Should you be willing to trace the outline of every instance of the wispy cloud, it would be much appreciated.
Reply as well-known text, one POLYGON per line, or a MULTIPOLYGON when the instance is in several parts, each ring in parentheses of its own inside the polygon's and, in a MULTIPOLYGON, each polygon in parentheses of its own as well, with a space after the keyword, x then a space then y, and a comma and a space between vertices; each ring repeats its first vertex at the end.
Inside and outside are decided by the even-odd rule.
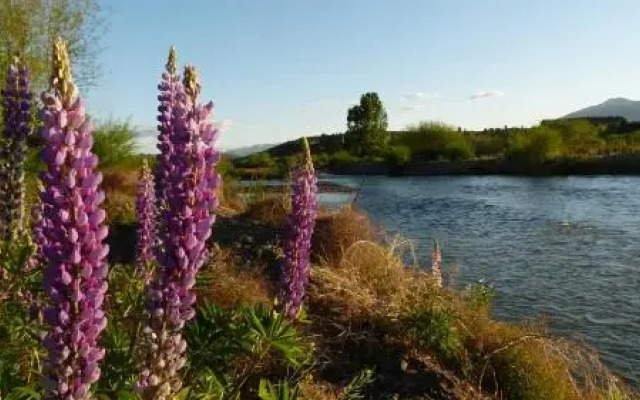
POLYGON ((416 93, 405 94, 402 98, 402 102, 401 109, 407 111, 414 111, 419 110, 426 107, 428 103, 442 96, 436 92, 414 92, 416 93))
POLYGON ((415 111, 421 109, 425 106, 424 104, 420 104, 414 103, 416 104, 407 104, 402 106, 402 110, 409 111, 415 111))
POLYGON ((417 92, 413 93, 407 94, 403 96, 403 100, 408 101, 429 101, 441 97, 440 93, 434 92, 417 92))
POLYGON ((474 94, 469 97, 470 99, 475 100, 487 98, 491 98, 500 97, 504 96, 506 94, 502 91, 498 90, 493 90, 491 91, 481 91, 474 94))

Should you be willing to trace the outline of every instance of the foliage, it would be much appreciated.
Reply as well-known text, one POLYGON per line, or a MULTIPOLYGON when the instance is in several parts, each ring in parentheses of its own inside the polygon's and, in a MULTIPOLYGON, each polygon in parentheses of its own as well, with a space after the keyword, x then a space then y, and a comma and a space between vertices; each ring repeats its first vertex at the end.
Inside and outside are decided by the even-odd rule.
POLYGON ((106 26, 104 15, 97 0, 69 0, 59 1, 37 0, 0 0, 0 73, 0 81, 4 81, 5 73, 13 55, 20 54, 32 72, 36 92, 44 91, 50 72, 50 47, 55 37, 60 36, 65 38, 68 43, 69 51, 74 61, 75 78, 80 87, 94 86, 100 74, 98 56, 101 51, 100 42, 106 26))
POLYGON ((462 349, 463 334, 459 330, 457 323, 459 317, 454 310, 448 309, 442 309, 435 307, 430 307, 424 309, 418 308, 411 310, 404 322, 408 334, 415 342, 420 347, 436 350, 439 356, 443 357, 443 361, 454 359, 462 349))
POLYGON ((41 330, 37 297, 37 292, 42 276, 39 270, 24 271, 24 267, 33 250, 31 245, 22 240, 16 240, 2 245, 0 256, 0 265, 3 269, 2 290, 0 294, 0 358, 0 394, 3 398, 12 399, 38 399, 41 393, 34 388, 39 378, 42 360, 44 353, 40 345, 41 330))
POLYGON ((376 154, 384 148, 389 141, 390 136, 387 130, 388 125, 387 114, 381 101, 377 93, 371 92, 362 95, 359 104, 352 107, 348 110, 347 121, 347 125, 348 129, 345 135, 345 143, 350 152, 357 155, 371 155, 376 154))
POLYGON ((496 295, 495 290, 493 287, 479 283, 479 284, 468 285, 462 293, 466 303, 469 308, 476 311, 485 310, 488 312, 490 306, 496 295))
POLYGON ((471 141, 465 136, 454 128, 445 124, 434 122, 424 122, 417 125, 409 127, 407 132, 398 139, 398 142, 410 148, 415 157, 428 160, 459 160, 472 158, 474 153, 471 141))
POLYGON ((541 126, 525 134, 516 135, 512 137, 507 150, 507 158, 523 161, 529 163, 539 164, 553 160, 559 157, 562 151, 562 138, 558 132, 547 127, 541 126))
POLYGON ((304 344, 296 328, 282 315, 263 306, 226 309, 210 304, 205 304, 198 309, 196 319, 186 327, 185 334, 188 343, 189 359, 189 373, 195 381, 194 390, 220 394, 226 398, 230 398, 246 389, 245 386, 269 365, 279 365, 289 368, 298 369, 308 364, 310 355, 309 350, 304 344))
POLYGON ((141 160, 136 156, 137 152, 136 146, 134 129, 128 121, 109 120, 99 125, 93 133, 94 139, 93 150, 100 160, 100 168, 126 167, 137 166, 141 160))
POLYGON ((266 380, 261 380, 259 390, 259 398, 262 400, 296 400, 300 398, 298 386, 291 387, 287 381, 284 381, 274 386, 270 381, 266 380))
POLYGON ((258 152, 250 155, 244 158, 240 159, 236 162, 236 166, 240 168, 276 168, 276 160, 270 156, 270 154, 266 152, 258 152))
POLYGON ((405 145, 396 145, 387 147, 385 154, 385 158, 388 164, 393 167, 400 167, 406 165, 411 159, 412 155, 412 151, 410 147, 405 145))
POLYGON ((371 384, 374 380, 374 369, 364 369, 357 374, 349 383, 348 385, 343 388, 341 398, 345 400, 363 400, 364 398, 363 392, 366 387, 371 384))

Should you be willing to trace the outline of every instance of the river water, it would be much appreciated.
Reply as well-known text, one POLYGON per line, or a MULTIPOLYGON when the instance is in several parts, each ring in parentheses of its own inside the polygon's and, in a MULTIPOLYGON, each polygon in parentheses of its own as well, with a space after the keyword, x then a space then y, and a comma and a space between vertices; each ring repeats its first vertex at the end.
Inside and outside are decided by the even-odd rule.
MULTIPOLYGON (((331 181, 361 188, 356 203, 390 233, 397 233, 414 241, 421 265, 430 266, 430 251, 434 238, 442 244, 444 270, 454 275, 454 285, 463 285, 481 280, 495 287, 497 295, 493 313, 497 319, 516 321, 547 315, 551 318, 552 332, 582 340, 598 349, 606 363, 636 387, 640 387, 640 177, 602 177, 527 178, 517 177, 324 177, 331 181)), ((320 201, 334 204, 350 200, 348 194, 325 194, 320 201)))

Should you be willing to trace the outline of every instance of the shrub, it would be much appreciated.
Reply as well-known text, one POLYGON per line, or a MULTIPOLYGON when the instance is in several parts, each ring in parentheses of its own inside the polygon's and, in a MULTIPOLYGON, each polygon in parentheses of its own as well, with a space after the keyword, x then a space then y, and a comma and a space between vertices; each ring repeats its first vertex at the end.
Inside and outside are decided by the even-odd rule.
POLYGON ((334 154, 330 162, 330 166, 336 168, 348 167, 360 161, 360 158, 359 158, 344 150, 341 150, 334 154))
POLYGON ((411 159, 411 150, 408 146, 402 145, 395 145, 387 148, 385 156, 386 161, 390 166, 395 167, 400 167, 406 165, 411 159))
POLYGON ((555 159, 561 155, 563 143, 562 138, 558 132, 552 129, 541 126, 534 129, 528 133, 515 135, 511 138, 507 152, 507 157, 511 159, 534 164, 541 164, 555 159))
POLYGON ((403 323, 409 336, 419 347, 433 349, 445 361, 451 360, 458 356, 462 349, 463 337, 457 325, 459 317, 454 310, 440 309, 434 307, 427 309, 415 309, 410 311, 403 323))
POLYGON ((277 167, 277 162, 269 153, 265 152, 258 152, 260 153, 255 153, 243 158, 236 161, 236 165, 241 168, 263 168, 272 169, 277 167))
POLYGON ((135 167, 140 160, 136 156, 136 149, 134 129, 128 121, 109 120, 100 124, 93 133, 94 137, 93 151, 100 158, 100 167, 103 169, 113 167, 135 167))
POLYGON ((441 123, 431 122, 424 122, 414 126, 410 126, 407 132, 398 139, 398 143, 408 146, 413 153, 414 157, 418 157, 430 160, 460 160, 472 158, 474 154, 473 146, 470 140, 463 134, 452 127, 441 123))

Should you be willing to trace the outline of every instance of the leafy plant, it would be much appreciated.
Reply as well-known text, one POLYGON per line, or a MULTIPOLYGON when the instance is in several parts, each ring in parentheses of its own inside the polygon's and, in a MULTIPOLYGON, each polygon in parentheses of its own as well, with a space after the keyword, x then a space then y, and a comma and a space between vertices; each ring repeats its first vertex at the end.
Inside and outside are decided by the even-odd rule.
POLYGON ((255 308, 245 307, 243 313, 248 325, 250 333, 250 338, 253 343, 252 352, 264 357, 269 353, 274 350, 293 366, 299 366, 308 359, 307 352, 295 327, 286 319, 284 315, 274 311, 269 312, 264 306, 259 306, 255 308))
POLYGON ((136 151, 135 136, 134 129, 128 121, 109 120, 101 124, 93 133, 94 142, 93 145, 93 152, 97 155, 100 160, 100 168, 108 168, 118 166, 128 166, 137 162, 136 151))
POLYGON ((462 335, 456 324, 458 316, 454 310, 438 309, 434 307, 430 309, 419 309, 411 311, 405 323, 408 334, 416 343, 420 347, 425 347, 434 350, 446 360, 452 359, 462 348, 462 335))
POLYGON ((245 391, 247 383, 259 375, 267 365, 280 365, 286 368, 300 368, 306 365, 309 359, 308 351, 295 327, 282 315, 265 307, 247 307, 224 309, 215 305, 205 304, 197 310, 196 319, 186 326, 185 335, 188 345, 189 357, 190 397, 200 399, 230 399, 237 398, 245 391))
POLYGON ((364 369, 357 374, 342 391, 341 400, 361 400, 365 398, 363 393, 364 389, 374 381, 374 369, 364 369))
POLYGON ((287 381, 283 381, 278 384, 273 384, 267 380, 261 380, 258 395, 261 400, 295 400, 300 398, 299 389, 297 385, 291 387, 287 381))
POLYGON ((494 299, 496 294, 495 289, 491 286, 478 283, 479 284, 469 285, 464 289, 463 296, 468 307, 474 310, 488 310, 491 304, 494 299))

